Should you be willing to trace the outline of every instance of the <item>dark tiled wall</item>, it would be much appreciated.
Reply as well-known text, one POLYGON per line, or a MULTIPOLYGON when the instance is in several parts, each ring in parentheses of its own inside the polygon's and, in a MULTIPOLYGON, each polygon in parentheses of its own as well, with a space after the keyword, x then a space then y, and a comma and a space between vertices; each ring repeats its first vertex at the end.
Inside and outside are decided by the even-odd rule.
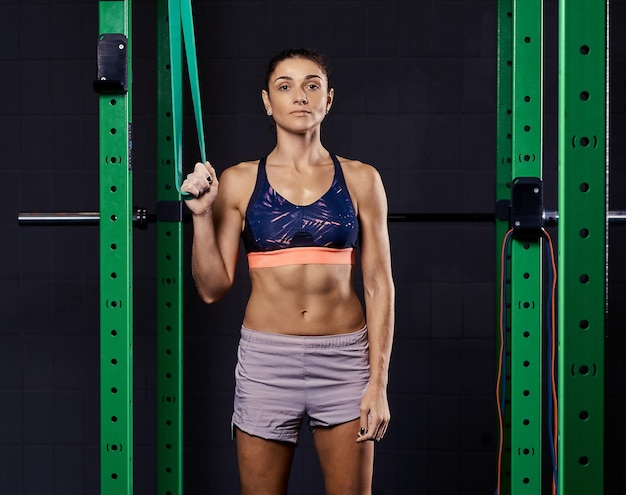
MULTIPOLYGON (((98 237, 96 227, 19 227, 16 220, 19 211, 97 211, 97 99, 90 86, 95 75, 95 40, 97 36, 97 1, 1 0, 0 7, 0 133, 2 156, 0 167, 1 228, 0 285, 2 312, 0 347, 0 493, 32 495, 47 493, 92 495, 99 491, 98 237)), ((336 153, 372 163, 382 172, 392 212, 493 212, 495 153, 496 1, 240 1, 194 1, 208 152, 217 169, 269 152, 273 138, 259 98, 267 58, 285 46, 308 46, 326 51, 332 61, 336 101, 324 129, 325 144, 336 153)), ((397 293, 397 335, 391 370, 390 395, 393 417, 390 433, 377 450, 375 494, 489 494, 495 487, 494 332, 494 269, 496 248, 491 224, 393 223, 390 228, 397 293)), ((187 271, 185 313, 185 478, 188 493, 237 493, 235 450, 229 431, 237 334, 248 290, 245 267, 241 264, 235 288, 224 301, 210 308, 199 302, 187 271)), ((155 228, 135 232, 135 494, 155 494, 155 228)), ((155 211, 155 1, 134 1, 134 160, 135 204, 155 211)), ((610 494, 623 492, 624 432, 624 341, 620 327, 624 317, 624 228, 612 227, 607 406, 608 456, 610 494)), ((546 2, 546 172, 547 207, 556 208, 555 91, 555 0, 546 2)), ((624 93, 613 91, 611 149, 612 209, 624 209, 624 93)), ((321 494, 320 474, 309 434, 305 433, 293 464, 291 495, 321 494)), ((624 87, 624 33, 612 29, 612 87, 624 87)), ((186 147, 189 169, 197 156, 194 123, 189 118, 186 147)), ((611 19, 625 19, 624 2, 613 1, 611 19)))

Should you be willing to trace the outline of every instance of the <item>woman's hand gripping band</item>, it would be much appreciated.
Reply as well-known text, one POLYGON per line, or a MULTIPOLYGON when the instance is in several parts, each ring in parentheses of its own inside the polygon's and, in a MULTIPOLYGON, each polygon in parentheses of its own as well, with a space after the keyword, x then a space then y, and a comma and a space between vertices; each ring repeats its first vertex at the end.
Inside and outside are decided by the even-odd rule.
POLYGON ((190 193, 194 197, 185 201, 193 215, 202 215, 207 213, 211 210, 216 198, 219 186, 216 172, 209 162, 196 164, 192 173, 188 174, 181 187, 182 192, 190 193))

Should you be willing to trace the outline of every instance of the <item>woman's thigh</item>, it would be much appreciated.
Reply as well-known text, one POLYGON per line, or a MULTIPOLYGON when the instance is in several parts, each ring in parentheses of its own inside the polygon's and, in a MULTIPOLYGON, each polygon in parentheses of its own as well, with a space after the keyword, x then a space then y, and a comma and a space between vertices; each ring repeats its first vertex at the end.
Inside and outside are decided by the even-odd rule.
POLYGON ((289 474, 295 448, 295 444, 265 439, 247 434, 236 427, 235 431, 241 488, 241 495, 282 495, 287 493, 289 474))
POLYGON ((371 495, 373 470, 374 446, 373 442, 356 443, 359 426, 359 419, 331 427, 318 428, 313 436, 323 475, 327 495, 371 495))

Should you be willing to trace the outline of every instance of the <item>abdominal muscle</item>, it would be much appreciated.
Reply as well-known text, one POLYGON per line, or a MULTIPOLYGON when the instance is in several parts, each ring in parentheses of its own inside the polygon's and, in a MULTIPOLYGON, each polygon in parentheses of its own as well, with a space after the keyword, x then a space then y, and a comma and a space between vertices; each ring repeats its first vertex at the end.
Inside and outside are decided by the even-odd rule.
POLYGON ((250 269, 252 288, 244 319, 244 326, 252 330, 295 335, 330 335, 354 332, 363 328, 365 321, 362 307, 352 285, 352 275, 353 267, 349 265, 292 265, 288 266, 250 269))

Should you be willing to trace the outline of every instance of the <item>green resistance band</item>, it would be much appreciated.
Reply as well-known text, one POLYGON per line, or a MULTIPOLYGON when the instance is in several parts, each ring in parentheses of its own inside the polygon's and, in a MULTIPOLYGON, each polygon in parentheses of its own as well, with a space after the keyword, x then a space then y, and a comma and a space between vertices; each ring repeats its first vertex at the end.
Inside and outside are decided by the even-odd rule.
POLYGON ((182 192, 180 188, 183 181, 183 158, 182 141, 183 119, 182 111, 183 103, 183 59, 182 45, 184 41, 188 72, 200 149, 200 158, 202 163, 206 162, 206 154, 203 125, 195 38, 191 0, 168 0, 170 55, 170 68, 172 95, 172 110, 175 178, 177 190, 184 199, 193 199, 192 194, 182 192))

